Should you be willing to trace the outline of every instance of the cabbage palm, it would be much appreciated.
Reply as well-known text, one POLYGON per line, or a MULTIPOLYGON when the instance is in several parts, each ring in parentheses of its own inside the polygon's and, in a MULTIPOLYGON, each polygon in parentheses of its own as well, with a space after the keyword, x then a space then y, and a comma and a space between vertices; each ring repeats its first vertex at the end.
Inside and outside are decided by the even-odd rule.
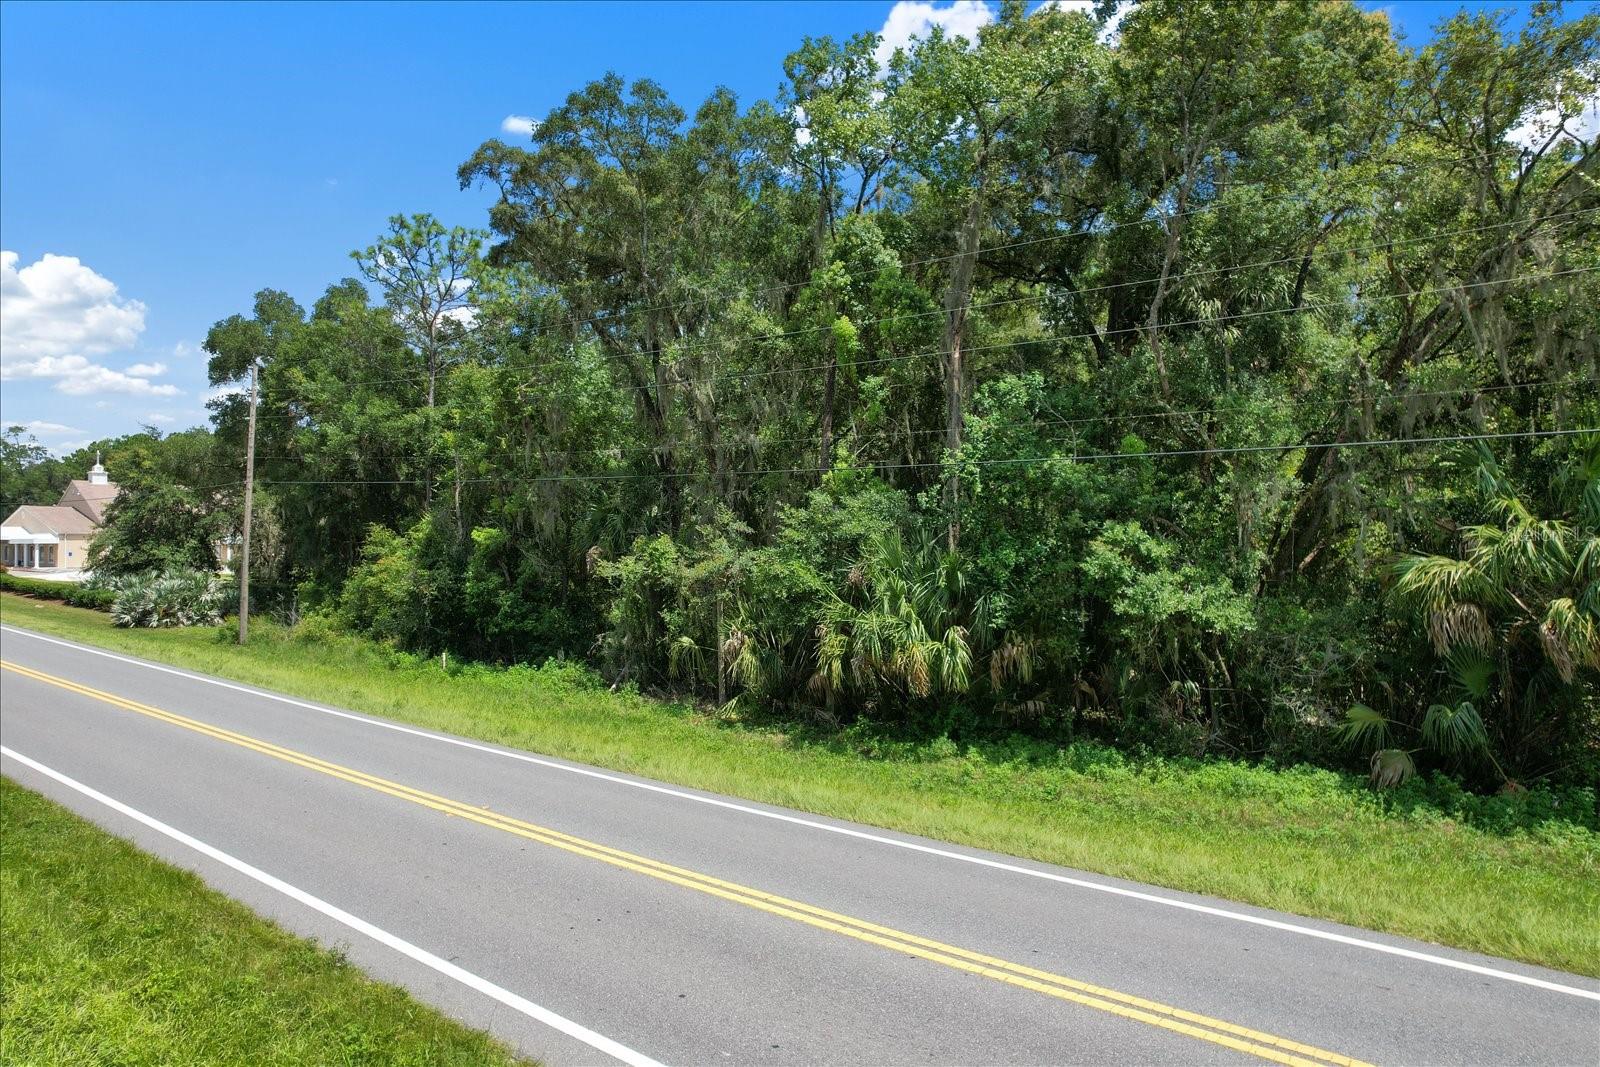
POLYGON ((903 703, 934 697, 956 697, 983 683, 997 690, 1010 683, 1030 680, 1034 663, 1029 644, 996 628, 997 600, 993 593, 971 596, 960 557, 933 544, 910 551, 896 533, 878 538, 849 575, 843 595, 830 592, 821 607, 815 633, 815 669, 807 688, 830 704, 847 693, 870 704, 903 703))
MULTIPOLYGON (((1537 517, 1486 450, 1482 448, 1477 480, 1494 521, 1465 528, 1460 556, 1410 554, 1394 563, 1395 597, 1419 616, 1451 682, 1441 700, 1430 705, 1415 730, 1425 747, 1449 758, 1485 757, 1505 776, 1495 751, 1524 770, 1542 734, 1561 735, 1552 720, 1593 708, 1600 663, 1600 442, 1591 442, 1559 486, 1571 516, 1561 518, 1537 517)), ((1350 710, 1343 732, 1347 739, 1375 746, 1374 780, 1403 778, 1410 770, 1405 752, 1387 747, 1398 724, 1361 705, 1350 710)))

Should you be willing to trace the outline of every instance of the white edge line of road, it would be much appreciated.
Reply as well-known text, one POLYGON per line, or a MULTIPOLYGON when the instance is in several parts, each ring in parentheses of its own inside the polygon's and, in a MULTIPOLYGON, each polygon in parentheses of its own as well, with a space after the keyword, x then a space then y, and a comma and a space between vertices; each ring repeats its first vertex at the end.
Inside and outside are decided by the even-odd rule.
POLYGON ((467 740, 341 710, 325 707, 283 695, 43 635, 8 625, 0 630, 153 670, 381 728, 617 784, 840 835, 1081 888, 1347 945, 1600 1002, 1600 992, 1322 929, 1036 869, 772 811, 467 740))
POLYGON ((159 820, 125 804, 5 746, 0 746, 1 754, 200 853, 420 963, 429 968, 632 1067, 663 1067, 652 1059, 460 967, 159 820))

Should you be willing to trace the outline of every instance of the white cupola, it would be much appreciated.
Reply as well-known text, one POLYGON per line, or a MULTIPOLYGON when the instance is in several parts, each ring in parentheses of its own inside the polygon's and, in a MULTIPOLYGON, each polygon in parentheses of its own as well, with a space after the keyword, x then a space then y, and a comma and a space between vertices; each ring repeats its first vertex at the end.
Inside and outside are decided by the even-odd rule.
POLYGON ((90 469, 88 473, 88 479, 91 485, 103 485, 108 484, 109 479, 106 471, 101 462, 101 454, 97 451, 95 464, 90 469))

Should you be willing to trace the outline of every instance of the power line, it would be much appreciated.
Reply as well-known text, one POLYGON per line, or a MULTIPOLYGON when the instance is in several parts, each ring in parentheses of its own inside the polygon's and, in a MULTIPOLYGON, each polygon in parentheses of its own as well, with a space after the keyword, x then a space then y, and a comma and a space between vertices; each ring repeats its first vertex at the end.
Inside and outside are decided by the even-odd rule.
MULTIPOLYGON (((1202 326, 1324 309, 1362 306, 1375 301, 1406 299, 1429 295, 1585 274, 1600 270, 1600 265, 1539 274, 1521 275, 1508 278, 1416 289, 1401 293, 1383 293, 1216 316, 1171 321, 1150 326, 1142 325, 1069 334, 1050 334, 1009 342, 963 348, 964 355, 1058 342, 1150 333, 1159 330, 1187 326, 1202 326)), ((725 373, 699 378, 674 378, 671 383, 678 386, 707 385, 731 381, 747 381, 761 378, 826 371, 835 364, 816 364, 759 371, 725 373)), ((840 369, 880 366, 944 356, 943 349, 838 363, 840 369)), ((280 412, 265 417, 298 420, 313 417, 308 413, 280 412)), ((628 393, 654 390, 654 385, 639 386, 612 386, 614 391, 628 393)), ((548 385, 550 381, 535 381, 528 385, 548 385)))
MULTIPOLYGON (((1412 290, 1405 293, 1385 293, 1339 300, 1306 303, 1294 306, 1159 323, 1154 326, 1135 326, 1070 334, 1059 334, 982 346, 967 346, 962 349, 963 355, 1001 350, 1043 343, 1148 333, 1183 326, 1207 326, 1219 323, 1332 308, 1362 306, 1372 301, 1391 300, 1529 281, 1539 281, 1568 275, 1590 273, 1600 267, 1584 267, 1550 273, 1412 290)), ((829 363, 809 366, 713 376, 700 379, 677 379, 674 383, 684 385, 703 384, 827 370, 829 363)), ((899 356, 851 362, 850 367, 872 366, 942 356, 942 349, 899 356)))
MULTIPOLYGON (((989 460, 956 460, 971 466, 998 467, 1054 463, 1061 464, 1120 460, 1232 455, 1322 449, 1388 447, 1471 442, 1512 439, 1552 438, 1600 433, 1600 426, 1571 429, 1539 430, 1406 438, 1367 439, 1213 448, 1015 457, 989 460)), ((505 476, 484 476, 461 479, 461 484, 482 484, 512 481, 524 484, 643 481, 705 477, 704 472, 662 472, 649 474, 505 476)), ((726 476, 751 476, 845 472, 871 473, 884 471, 944 468, 946 460, 842 465, 822 469, 815 466, 735 470, 723 472, 726 476)), ((308 479, 262 481, 267 486, 319 486, 422 485, 424 479, 308 479)), ((239 481, 193 489, 238 487, 239 481)))
MULTIPOLYGON (((1465 385, 1450 389, 1428 390, 1349 397, 1274 401, 1279 408, 1351 407, 1365 402, 1408 401, 1420 398, 1457 396, 1468 393, 1479 395, 1526 389, 1559 388, 1600 383, 1600 376, 1573 379, 1533 381, 1484 386, 1465 385)), ((1153 419, 1249 413, 1250 408, 1240 405, 1217 405, 1211 407, 1164 411, 984 423, 984 429, 1000 431, 1136 422, 1153 419)), ((659 445, 620 446, 541 451, 539 459, 595 457, 605 458, 661 452, 659 445)), ((775 438, 750 438, 743 444, 764 447, 785 444, 815 444, 819 438, 815 432, 806 435, 775 438)), ((946 427, 902 431, 898 437, 946 434, 946 427)), ((257 456, 265 460, 280 462, 303 461, 309 457, 301 455, 257 456)))
MULTIPOLYGON (((1440 239, 1527 225, 1537 227, 1559 220, 1571 220, 1600 211, 1592 207, 1551 215, 1530 224, 1525 221, 1492 223, 1455 230, 1439 231, 1399 241, 1381 241, 1347 247, 1316 249, 1309 252, 1269 259, 1182 272, 1168 276, 1168 282, 1300 262, 1304 260, 1410 246, 1440 239)), ((832 324, 791 331, 740 338, 732 338, 641 350, 633 353, 635 357, 674 355, 737 344, 750 345, 832 331, 832 324)), ((1141 278, 1076 290, 1075 295, 1081 297, 1159 283, 1160 275, 1141 278)), ((946 313, 942 308, 852 321, 855 327, 941 316, 946 313)), ((969 311, 1047 300, 1058 294, 1049 291, 967 305, 969 311)), ((505 363, 495 369, 532 371, 572 367, 570 362, 544 360, 525 364, 505 363)), ((362 379, 356 383, 363 387, 406 382, 421 382, 430 379, 425 373, 386 378, 362 379)), ((1112 336, 1122 331, 1086 332, 1079 337, 1112 336)), ((654 385, 618 387, 634 391, 655 389, 654 385)), ((675 384, 693 384, 694 379, 675 379, 675 384)), ((547 380, 528 384, 549 384, 547 380)), ((797 370, 826 369, 812 367, 797 370)), ((265 417, 288 417, 280 414, 265 417)))

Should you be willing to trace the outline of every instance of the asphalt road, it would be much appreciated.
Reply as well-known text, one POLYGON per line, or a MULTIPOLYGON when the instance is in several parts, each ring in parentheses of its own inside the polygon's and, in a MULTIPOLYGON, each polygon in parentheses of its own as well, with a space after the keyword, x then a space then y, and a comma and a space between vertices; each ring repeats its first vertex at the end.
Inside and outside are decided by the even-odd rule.
POLYGON ((549 1063, 974 1064, 1005 1063, 1600 1064, 1600 982, 1332 924, 1122 881, 676 787, 425 731, 6 628, 0 634, 0 770, 301 933, 341 947, 367 971, 549 1063))

